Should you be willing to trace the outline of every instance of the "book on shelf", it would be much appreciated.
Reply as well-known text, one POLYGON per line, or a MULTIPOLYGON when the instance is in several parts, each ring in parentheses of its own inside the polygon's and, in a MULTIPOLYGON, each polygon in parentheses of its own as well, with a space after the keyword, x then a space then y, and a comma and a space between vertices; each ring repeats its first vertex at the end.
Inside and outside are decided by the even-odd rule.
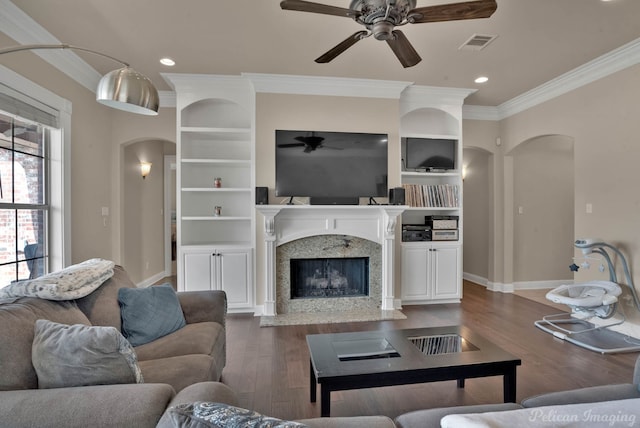
POLYGON ((407 205, 414 207, 441 208, 459 208, 459 186, 456 184, 437 184, 431 185, 409 184, 402 184, 405 191, 405 197, 407 205))

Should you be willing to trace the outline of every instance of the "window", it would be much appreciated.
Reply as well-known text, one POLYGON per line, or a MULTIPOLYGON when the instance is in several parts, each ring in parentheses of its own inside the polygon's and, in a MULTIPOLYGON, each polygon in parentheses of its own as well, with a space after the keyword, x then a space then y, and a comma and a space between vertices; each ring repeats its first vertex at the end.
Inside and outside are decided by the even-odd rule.
POLYGON ((70 151, 71 103, 10 70, 0 65, 0 142, 0 289, 13 281, 33 278, 64 267, 71 261, 70 240, 70 151))
POLYGON ((47 265, 47 222, 49 210, 47 192, 47 144, 50 134, 44 126, 17 119, 5 114, 0 113, 0 284, 5 285, 13 281, 36 278, 44 273, 47 265))

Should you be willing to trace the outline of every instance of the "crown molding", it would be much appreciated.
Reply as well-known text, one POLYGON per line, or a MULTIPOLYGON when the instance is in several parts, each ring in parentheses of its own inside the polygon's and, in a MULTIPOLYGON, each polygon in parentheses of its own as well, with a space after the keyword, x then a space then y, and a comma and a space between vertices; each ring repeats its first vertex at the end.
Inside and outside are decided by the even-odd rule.
POLYGON ((256 92, 308 95, 341 96, 372 98, 386 98, 399 99, 404 89, 413 84, 409 82, 366 79, 308 76, 267 74, 242 73, 241 75, 251 81, 256 92))
POLYGON ((496 107, 468 106, 463 107, 463 119, 491 120, 501 120, 516 114, 603 78, 617 72, 640 63, 640 37, 622 46, 553 79, 535 88, 505 102, 496 107))
POLYGON ((176 93, 173 91, 158 91, 159 95, 160 107, 163 108, 175 108, 177 104, 176 97, 176 93))
MULTIPOLYGON (((20 44, 61 44, 61 42, 20 9, 8 0, 0 0, 0 26, 2 32, 20 44)), ((59 50, 61 51, 39 50, 31 51, 61 71, 86 88, 95 93, 99 80, 102 76, 77 55, 69 50, 59 50)))
POLYGON ((469 105, 462 105, 462 118, 468 120, 476 120, 497 121, 501 120, 501 116, 498 107, 485 106, 469 105))

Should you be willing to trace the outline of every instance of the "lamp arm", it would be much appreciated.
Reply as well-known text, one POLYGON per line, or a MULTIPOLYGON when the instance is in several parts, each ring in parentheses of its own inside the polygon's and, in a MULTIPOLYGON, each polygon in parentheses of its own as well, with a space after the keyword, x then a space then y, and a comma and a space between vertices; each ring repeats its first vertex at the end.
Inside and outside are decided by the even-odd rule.
POLYGON ((28 50, 47 49, 66 49, 77 50, 86 52, 105 57, 121 64, 126 67, 130 67, 129 64, 114 57, 97 51, 86 48, 76 46, 67 44, 54 44, 50 45, 44 44, 33 44, 31 45, 19 45, 0 49, 0 55, 15 52, 28 50))

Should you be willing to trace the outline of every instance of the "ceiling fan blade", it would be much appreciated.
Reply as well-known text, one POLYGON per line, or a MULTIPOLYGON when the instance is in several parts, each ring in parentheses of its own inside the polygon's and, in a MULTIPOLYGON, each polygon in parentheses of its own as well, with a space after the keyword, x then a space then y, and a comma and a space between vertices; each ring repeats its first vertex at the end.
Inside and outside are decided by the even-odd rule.
POLYGON ((302 147, 306 145, 303 143, 288 143, 286 144, 280 144, 277 146, 283 148, 294 147, 302 147))
POLYGON ((488 18, 497 10, 497 4, 495 0, 477 0, 473 1, 447 4, 417 8, 409 11, 408 16, 409 23, 424 23, 483 18, 488 18))
POLYGON ((328 51, 316 59, 315 62, 320 63, 327 63, 331 61, 350 47, 367 35, 367 31, 362 30, 357 32, 350 36, 328 51))
POLYGON ((339 7, 299 0, 283 0, 279 3, 283 10, 290 10, 324 14, 347 17, 353 18, 359 14, 359 12, 354 10, 339 7))
POLYGON ((404 68, 412 67, 420 62, 421 58, 404 34, 400 30, 396 30, 391 33, 395 36, 391 39, 387 40, 387 42, 404 68))

